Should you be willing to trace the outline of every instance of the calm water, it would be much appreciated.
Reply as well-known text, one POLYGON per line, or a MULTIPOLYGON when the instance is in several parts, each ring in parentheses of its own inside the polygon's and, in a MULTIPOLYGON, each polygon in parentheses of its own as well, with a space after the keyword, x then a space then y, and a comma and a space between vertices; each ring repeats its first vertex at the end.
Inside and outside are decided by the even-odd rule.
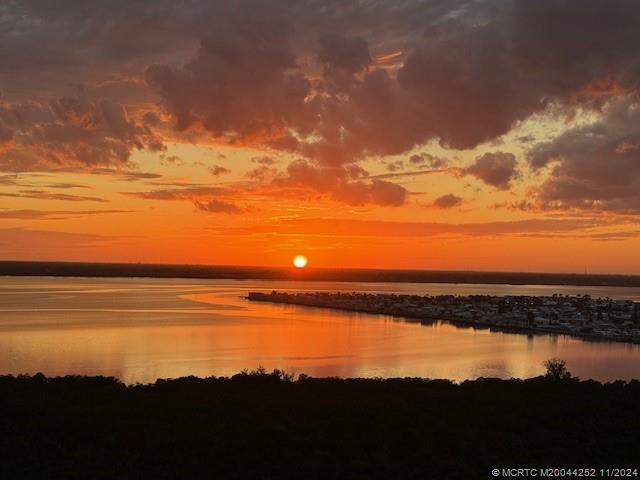
POLYGON ((24 278, 0 277, 0 373, 90 374, 114 375, 128 383, 153 381, 159 377, 229 375, 261 365, 314 376, 371 377, 416 376, 459 380, 480 377, 527 377, 541 374, 543 361, 553 356, 565 359, 571 371, 582 378, 603 380, 640 378, 640 346, 609 342, 589 342, 563 336, 545 335, 529 336, 453 327, 447 324, 427 326, 386 316, 343 313, 330 310, 249 302, 240 297, 249 291, 292 290, 330 290, 435 294, 449 293, 462 294, 586 294, 640 300, 639 288, 371 283, 150 279, 24 278))

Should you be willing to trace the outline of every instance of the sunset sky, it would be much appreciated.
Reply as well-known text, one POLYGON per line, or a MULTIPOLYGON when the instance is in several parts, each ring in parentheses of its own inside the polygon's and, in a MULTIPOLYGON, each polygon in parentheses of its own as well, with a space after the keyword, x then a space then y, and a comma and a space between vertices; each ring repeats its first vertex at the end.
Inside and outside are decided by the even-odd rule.
POLYGON ((8 1, 0 2, 0 259, 264 265, 288 265, 297 252, 308 256, 309 266, 621 273, 640 272, 640 2, 616 0, 426 1, 273 0, 255 1, 8 1))

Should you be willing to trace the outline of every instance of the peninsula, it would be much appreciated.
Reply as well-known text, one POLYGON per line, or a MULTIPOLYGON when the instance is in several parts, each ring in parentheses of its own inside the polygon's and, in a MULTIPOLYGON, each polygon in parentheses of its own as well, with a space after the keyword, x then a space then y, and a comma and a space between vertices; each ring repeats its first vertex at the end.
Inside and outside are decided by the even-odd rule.
POLYGON ((453 324, 466 325, 527 333, 551 333, 572 335, 581 337, 621 341, 636 343, 640 342, 640 303, 629 300, 613 300, 609 298, 592 298, 588 295, 569 296, 563 295, 541 296, 504 296, 472 295, 468 296, 446 295, 433 296, 357 293, 336 293, 318 292, 290 293, 273 291, 269 293, 250 292, 247 298, 252 301, 258 301, 299 305, 395 316, 418 320, 424 323, 447 321, 453 324))

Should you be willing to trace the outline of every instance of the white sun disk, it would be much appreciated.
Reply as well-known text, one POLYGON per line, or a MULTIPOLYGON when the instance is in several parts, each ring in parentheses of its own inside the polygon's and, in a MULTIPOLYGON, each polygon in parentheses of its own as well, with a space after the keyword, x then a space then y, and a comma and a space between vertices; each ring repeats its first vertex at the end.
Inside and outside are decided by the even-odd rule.
POLYGON ((293 259, 293 265, 297 268, 302 268, 306 267, 308 262, 307 258, 303 255, 296 255, 293 259))

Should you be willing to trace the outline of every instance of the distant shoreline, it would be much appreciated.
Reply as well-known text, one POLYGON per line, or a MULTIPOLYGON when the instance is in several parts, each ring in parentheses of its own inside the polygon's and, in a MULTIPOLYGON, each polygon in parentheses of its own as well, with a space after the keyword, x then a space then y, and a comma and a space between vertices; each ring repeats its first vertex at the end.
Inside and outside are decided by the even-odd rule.
POLYGON ((0 276, 97 277, 211 279, 235 279, 364 282, 397 283, 439 283, 472 284, 535 285, 632 287, 640 287, 640 275, 580 274, 568 273, 483 272, 479 271, 394 270, 356 269, 351 268, 339 269, 313 268, 298 270, 291 268, 265 267, 191 265, 155 264, 51 262, 20 261, 0 261, 0 276))

